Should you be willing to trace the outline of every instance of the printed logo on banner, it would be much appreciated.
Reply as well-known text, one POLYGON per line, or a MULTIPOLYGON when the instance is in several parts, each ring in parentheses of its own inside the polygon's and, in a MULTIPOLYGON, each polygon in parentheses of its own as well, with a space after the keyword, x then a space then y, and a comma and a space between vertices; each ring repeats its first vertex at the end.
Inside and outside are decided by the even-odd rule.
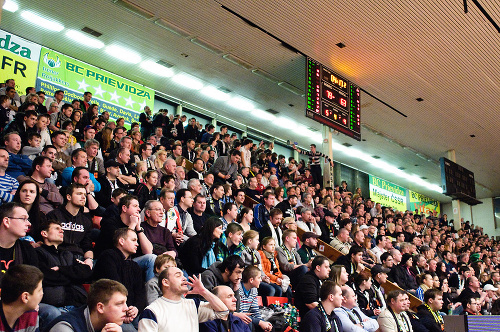
POLYGON ((369 184, 370 198, 375 202, 379 203, 383 206, 391 207, 400 211, 405 211, 407 208, 406 189, 392 183, 376 177, 369 175, 369 184))
POLYGON ((56 54, 55 56, 55 60, 53 57, 49 57, 49 52, 46 52, 43 58, 44 61, 49 67, 54 68, 59 68, 61 64, 61 62, 58 56, 56 54))

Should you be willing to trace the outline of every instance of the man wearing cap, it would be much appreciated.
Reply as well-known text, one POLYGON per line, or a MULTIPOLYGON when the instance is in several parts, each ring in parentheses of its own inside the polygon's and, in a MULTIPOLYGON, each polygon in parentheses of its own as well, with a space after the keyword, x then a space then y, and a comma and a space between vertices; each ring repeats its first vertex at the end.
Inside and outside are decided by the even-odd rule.
POLYGON ((330 242, 330 245, 335 249, 339 251, 344 255, 348 254, 351 247, 351 245, 349 242, 349 231, 344 228, 340 228, 339 232, 335 238, 330 242))
POLYGON ((372 280, 372 284, 371 289, 374 294, 375 300, 379 306, 382 311, 387 307, 384 294, 384 290, 381 286, 387 282, 388 274, 391 270, 380 265, 376 264, 371 268, 372 280))
POLYGON ((101 185, 101 190, 95 194, 96 201, 103 207, 109 207, 112 203, 111 199, 113 191, 118 188, 125 188, 126 184, 122 183, 118 178, 120 174, 120 164, 116 161, 112 159, 107 160, 104 166, 106 171, 105 176, 99 177, 98 180, 101 185))
POLYGON ((305 232, 302 237, 302 247, 297 251, 301 258, 302 263, 303 262, 308 262, 316 257, 317 255, 313 250, 317 248, 318 240, 319 236, 316 234, 312 232, 305 232))
POLYGON ((492 306, 493 302, 494 302, 499 298, 496 293, 499 289, 497 288, 491 284, 486 284, 483 289, 486 294, 487 292, 486 302, 483 308, 486 313, 491 313, 492 306))
POLYGON ((334 214, 338 214, 336 210, 332 211, 328 209, 324 209, 324 216, 323 220, 318 223, 321 230, 321 234, 320 239, 329 244, 335 237, 335 233, 339 232, 339 225, 335 218, 338 217, 334 214))

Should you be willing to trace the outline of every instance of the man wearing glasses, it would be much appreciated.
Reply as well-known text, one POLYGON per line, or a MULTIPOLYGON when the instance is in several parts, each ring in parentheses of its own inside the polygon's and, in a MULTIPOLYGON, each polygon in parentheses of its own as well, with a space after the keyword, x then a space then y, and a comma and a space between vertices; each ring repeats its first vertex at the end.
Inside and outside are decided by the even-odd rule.
POLYGON ((141 223, 141 227, 144 229, 144 233, 149 240, 153 245, 153 254, 160 255, 165 253, 175 258, 177 254, 174 244, 174 240, 170 231, 166 228, 160 225, 163 219, 165 211, 162 202, 155 200, 150 200, 146 202, 144 209, 144 215, 145 221, 141 223))
POLYGON ((19 239, 25 236, 28 230, 31 225, 27 211, 19 204, 11 202, 0 206, 0 218, 1 222, 0 227, 0 279, 3 275, 13 265, 24 264, 38 266, 38 262, 37 255, 35 251, 28 241, 23 241, 19 239))

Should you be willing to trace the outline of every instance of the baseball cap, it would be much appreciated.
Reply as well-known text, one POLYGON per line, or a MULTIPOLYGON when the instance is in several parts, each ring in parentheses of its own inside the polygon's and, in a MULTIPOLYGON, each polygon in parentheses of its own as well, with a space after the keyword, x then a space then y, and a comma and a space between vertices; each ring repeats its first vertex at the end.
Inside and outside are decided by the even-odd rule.
POLYGON ((359 230, 369 229, 368 228, 370 227, 364 224, 360 226, 359 230))
POLYGON ((309 238, 319 238, 319 235, 315 234, 317 233, 311 232, 305 232, 302 237, 302 242, 304 242, 309 238))
POLYGON ((115 160, 114 159, 110 159, 105 162, 105 168, 114 167, 120 167, 120 164, 115 160))
POLYGON ((377 264, 371 268, 371 273, 372 277, 374 277, 378 274, 380 273, 384 273, 388 274, 390 271, 390 269, 382 267, 384 266, 377 264))
POLYGON ((486 284, 483 289, 485 291, 489 291, 489 290, 493 291, 497 291, 499 289, 490 284, 486 284))

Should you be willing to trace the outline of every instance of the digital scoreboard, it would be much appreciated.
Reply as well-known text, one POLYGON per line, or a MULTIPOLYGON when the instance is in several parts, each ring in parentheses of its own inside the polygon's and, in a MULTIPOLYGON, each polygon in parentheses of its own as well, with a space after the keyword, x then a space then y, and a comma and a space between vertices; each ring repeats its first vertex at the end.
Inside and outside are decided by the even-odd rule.
POLYGON ((360 91, 359 87, 337 74, 332 70, 311 58, 307 57, 306 68, 306 116, 347 135, 357 140, 361 140, 360 125, 360 91))
POLYGON ((442 186, 443 194, 450 196, 455 199, 458 199, 472 206, 475 205, 483 203, 476 199, 476 195, 474 173, 467 169, 457 164, 446 158, 442 157, 440 159, 442 186))

